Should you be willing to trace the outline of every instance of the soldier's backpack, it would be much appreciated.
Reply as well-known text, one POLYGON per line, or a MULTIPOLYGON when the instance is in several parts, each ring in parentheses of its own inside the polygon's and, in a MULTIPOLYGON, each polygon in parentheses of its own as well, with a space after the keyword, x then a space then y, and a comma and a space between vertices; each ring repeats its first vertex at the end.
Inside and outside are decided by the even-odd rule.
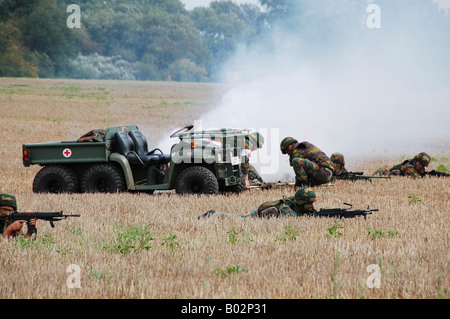
POLYGON ((410 160, 406 160, 399 164, 394 165, 390 167, 389 168, 389 174, 392 175, 400 175, 401 171, 401 167, 407 163, 412 161, 412 159, 408 159, 410 160))
POLYGON ((265 202, 260 205, 257 210, 258 212, 258 213, 270 207, 275 207, 279 209, 280 206, 284 204, 286 205, 290 205, 294 200, 295 198, 296 197, 292 196, 291 197, 279 199, 279 200, 265 202))

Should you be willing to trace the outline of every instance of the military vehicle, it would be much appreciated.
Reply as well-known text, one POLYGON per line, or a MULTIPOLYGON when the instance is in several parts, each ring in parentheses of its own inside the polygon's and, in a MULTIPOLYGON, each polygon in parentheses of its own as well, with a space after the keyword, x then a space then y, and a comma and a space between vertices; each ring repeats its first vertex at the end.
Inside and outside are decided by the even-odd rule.
POLYGON ((139 191, 151 193, 157 190, 174 190, 180 194, 215 194, 219 192, 232 191, 236 192, 244 189, 244 178, 241 171, 241 153, 244 146, 244 139, 251 131, 244 129, 224 129, 201 131, 192 130, 194 125, 188 125, 177 130, 169 137, 180 139, 172 146, 169 154, 165 154, 158 148, 149 151, 147 139, 136 124, 130 125, 106 127, 101 141, 90 142, 66 141, 26 144, 22 146, 23 166, 38 165, 42 166, 34 178, 32 190, 38 193, 109 193, 125 191, 139 191))

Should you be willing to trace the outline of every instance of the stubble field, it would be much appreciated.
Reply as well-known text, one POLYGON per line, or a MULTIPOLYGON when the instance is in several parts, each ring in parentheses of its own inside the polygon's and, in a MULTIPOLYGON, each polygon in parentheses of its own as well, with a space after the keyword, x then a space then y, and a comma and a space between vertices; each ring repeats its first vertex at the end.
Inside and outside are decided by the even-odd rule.
MULTIPOLYGON (((344 202, 352 203, 355 210, 369 207, 380 209, 365 220, 361 218, 338 220, 323 218, 242 219, 238 217, 259 206, 262 202, 292 195, 295 191, 289 187, 266 190, 252 190, 238 194, 210 196, 181 196, 167 191, 152 195, 141 193, 93 194, 36 194, 32 192, 32 181, 40 167, 25 168, 22 164, 21 146, 25 143, 76 139, 88 131, 106 126, 137 123, 150 141, 157 141, 167 136, 175 128, 191 123, 219 103, 228 86, 216 84, 16 79, 3 78, 0 82, 0 191, 15 194, 20 211, 61 211, 82 216, 55 223, 54 229, 46 222, 38 221, 38 237, 35 241, 21 240, 0 241, 0 298, 213 298, 273 298, 277 299, 304 298, 376 298, 448 298, 450 285, 449 266, 450 179, 438 178, 415 179, 396 177, 386 180, 348 182, 340 181, 328 186, 314 187, 317 197, 315 208, 342 207, 344 202), (209 209, 230 213, 234 216, 223 219, 213 218, 198 220, 197 216, 209 209)), ((384 164, 394 164, 401 161, 400 154, 387 154, 383 157, 360 160, 348 169, 370 173, 384 164)), ((449 166, 450 150, 448 142, 428 152, 435 158, 428 169, 443 165, 449 166)))

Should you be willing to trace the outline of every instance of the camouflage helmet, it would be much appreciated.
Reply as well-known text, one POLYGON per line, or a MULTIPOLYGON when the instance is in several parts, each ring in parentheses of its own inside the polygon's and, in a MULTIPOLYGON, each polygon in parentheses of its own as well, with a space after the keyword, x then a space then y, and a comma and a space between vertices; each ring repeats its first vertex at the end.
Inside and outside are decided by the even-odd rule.
POLYGON ((0 206, 7 206, 12 207, 15 211, 17 208, 16 198, 12 195, 6 193, 2 193, 1 195, 0 193, 0 206))
POLYGON ((431 160, 431 157, 426 153, 422 152, 418 154, 413 158, 413 161, 421 163, 424 166, 428 166, 431 160))
POLYGON ((287 137, 283 139, 280 144, 280 148, 282 153, 285 154, 289 151, 288 150, 289 145, 298 143, 299 142, 295 139, 291 137, 287 137))
POLYGON ((345 162, 343 154, 335 152, 331 155, 330 160, 334 163, 340 164, 343 165, 345 164, 345 162))
POLYGON ((313 188, 300 188, 295 194, 295 203, 298 205, 303 205, 315 202, 316 200, 316 195, 312 189, 313 188))

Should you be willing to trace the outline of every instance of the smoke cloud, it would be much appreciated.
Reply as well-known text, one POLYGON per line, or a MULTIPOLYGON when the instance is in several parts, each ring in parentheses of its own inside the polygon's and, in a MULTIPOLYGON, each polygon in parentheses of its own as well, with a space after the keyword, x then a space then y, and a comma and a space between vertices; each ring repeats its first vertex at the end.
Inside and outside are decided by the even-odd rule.
POLYGON ((279 179, 288 169, 288 158, 279 151, 279 142, 286 136, 313 143, 330 156, 334 152, 342 152, 348 162, 370 155, 442 151, 449 146, 450 134, 448 123, 450 119, 450 36, 450 17, 432 1, 376 0, 379 11, 379 21, 367 7, 375 1, 335 0, 290 1, 289 15, 272 25, 270 32, 261 35, 260 40, 241 48, 224 68, 224 80, 228 75, 238 76, 235 87, 224 96, 220 105, 201 119, 203 129, 229 127, 253 128, 264 134, 266 141, 263 149, 257 151, 251 160, 263 176, 271 176, 279 179), (379 27, 369 27, 368 21, 379 23, 379 27))

